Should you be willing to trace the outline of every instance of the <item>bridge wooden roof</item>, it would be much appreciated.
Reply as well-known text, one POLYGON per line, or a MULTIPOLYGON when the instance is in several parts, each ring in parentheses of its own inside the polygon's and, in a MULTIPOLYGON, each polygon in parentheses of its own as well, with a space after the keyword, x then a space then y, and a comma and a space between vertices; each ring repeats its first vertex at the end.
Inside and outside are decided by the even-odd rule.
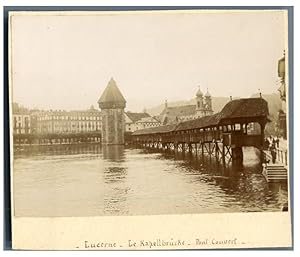
POLYGON ((248 118, 250 119, 267 118, 269 114, 268 108, 268 104, 265 99, 259 98, 246 98, 244 99, 239 99, 233 100, 226 104, 223 108, 221 112, 215 114, 192 120, 182 122, 175 124, 145 129, 135 131, 132 135, 154 134, 157 133, 166 133, 174 131, 188 130, 200 128, 210 127, 225 123, 226 120, 235 120, 248 118))
POLYGON ((231 101, 224 106, 222 110, 219 114, 220 116, 220 120, 223 119, 229 119, 251 117, 261 117, 268 116, 269 114, 267 101, 262 98, 246 98, 242 99, 239 99, 231 101))
POLYGON ((169 124, 171 125, 167 125, 155 127, 143 129, 134 131, 133 134, 134 135, 152 134, 166 133, 170 132, 175 131, 175 130, 178 125, 179 124, 169 124))
POLYGON ((185 121, 178 124, 178 128, 177 126, 176 131, 185 130, 187 130, 199 128, 203 128, 213 126, 219 123, 219 119, 218 115, 220 113, 218 113, 216 114, 215 114, 192 120, 185 121))

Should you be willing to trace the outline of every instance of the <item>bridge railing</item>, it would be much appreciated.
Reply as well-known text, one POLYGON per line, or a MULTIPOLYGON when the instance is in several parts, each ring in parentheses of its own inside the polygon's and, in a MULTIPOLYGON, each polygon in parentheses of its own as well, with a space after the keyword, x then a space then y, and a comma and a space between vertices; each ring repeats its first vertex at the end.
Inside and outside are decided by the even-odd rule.
POLYGON ((287 165, 288 161, 288 157, 287 152, 286 150, 278 149, 276 149, 276 159, 277 161, 282 163, 286 165, 287 165))
MULTIPOLYGON (((276 158, 275 163, 280 163, 286 166, 287 166, 288 162, 288 157, 287 150, 277 149, 275 150, 276 154, 276 158)), ((270 150, 264 150, 264 157, 267 162, 272 163, 272 155, 270 150)))
POLYGON ((208 128, 200 129, 199 128, 187 130, 176 131, 172 131, 167 133, 147 134, 143 134, 134 136, 133 140, 136 142, 150 142, 173 143, 184 143, 189 144, 193 143, 221 141, 228 146, 232 146, 232 145, 240 147, 245 146, 253 146, 258 148, 262 148, 262 138, 261 134, 250 135, 245 133, 243 130, 239 130, 223 131, 222 127, 212 127, 208 128))
POLYGON ((222 136, 222 132, 219 130, 200 131, 199 129, 195 130, 179 131, 163 134, 164 135, 158 134, 154 134, 134 136, 134 141, 140 142, 144 141, 145 142, 151 142, 158 141, 164 143, 168 143, 172 142, 179 143, 187 143, 206 142, 216 140, 220 140, 222 136))
POLYGON ((261 140, 261 135, 248 135, 241 132, 234 131, 228 132, 223 132, 219 130, 215 130, 211 130, 203 131, 196 130, 196 131, 189 130, 191 131, 180 131, 172 132, 164 134, 148 134, 136 136, 134 137, 134 141, 139 142, 151 142, 174 143, 185 143, 210 142, 222 140, 225 145, 247 146, 251 146, 260 147, 262 143, 261 140))

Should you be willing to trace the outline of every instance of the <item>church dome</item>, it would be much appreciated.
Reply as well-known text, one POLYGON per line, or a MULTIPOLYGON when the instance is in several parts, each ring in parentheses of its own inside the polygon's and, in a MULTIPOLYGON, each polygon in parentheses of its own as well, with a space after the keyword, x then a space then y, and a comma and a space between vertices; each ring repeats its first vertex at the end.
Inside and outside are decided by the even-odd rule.
POLYGON ((202 91, 201 90, 199 85, 199 88, 196 94, 197 97, 202 97, 203 95, 202 91))

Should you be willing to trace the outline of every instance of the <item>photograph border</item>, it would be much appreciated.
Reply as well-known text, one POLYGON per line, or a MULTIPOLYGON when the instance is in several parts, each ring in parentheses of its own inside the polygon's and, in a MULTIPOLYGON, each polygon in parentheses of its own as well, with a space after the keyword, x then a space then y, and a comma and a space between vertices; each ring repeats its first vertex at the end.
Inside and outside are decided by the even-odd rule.
MULTIPOLYGON (((291 206, 290 210, 291 216, 291 229, 292 247, 273 247, 249 248, 251 250, 264 250, 268 249, 285 250, 294 250, 294 128, 294 122, 293 118, 294 112, 294 47, 294 10, 293 6, 42 6, 4 6, 3 10, 4 24, 4 100, 4 175, 4 249, 7 250, 12 249, 12 231, 11 226, 12 222, 11 217, 11 204, 10 153, 11 141, 10 143, 9 122, 9 73, 8 38, 8 20, 10 11, 46 11, 44 12, 53 11, 137 11, 188 10, 287 10, 288 14, 288 67, 289 71, 288 78, 288 116, 289 172, 289 199, 291 206)), ((230 248, 230 250, 244 250, 248 248, 230 248)), ((211 250, 226 250, 224 249, 208 249, 211 250)), ((202 251, 207 249, 198 249, 202 251)))

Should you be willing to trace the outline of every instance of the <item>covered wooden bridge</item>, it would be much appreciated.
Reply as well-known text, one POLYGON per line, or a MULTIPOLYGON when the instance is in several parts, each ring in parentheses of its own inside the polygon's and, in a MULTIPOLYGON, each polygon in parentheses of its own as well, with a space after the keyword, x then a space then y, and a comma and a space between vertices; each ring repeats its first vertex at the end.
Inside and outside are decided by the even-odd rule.
POLYGON ((161 149, 179 151, 183 153, 188 152, 198 154, 207 154, 225 162, 225 159, 235 161, 242 161, 243 157, 242 146, 252 146, 262 150, 264 142, 264 131, 266 123, 270 121, 268 118, 269 113, 268 108, 268 103, 262 98, 246 98, 242 99, 232 100, 226 104, 222 110, 218 113, 200 118, 181 122, 174 124, 139 130, 135 131, 132 135, 132 139, 134 143, 140 146, 161 149))

